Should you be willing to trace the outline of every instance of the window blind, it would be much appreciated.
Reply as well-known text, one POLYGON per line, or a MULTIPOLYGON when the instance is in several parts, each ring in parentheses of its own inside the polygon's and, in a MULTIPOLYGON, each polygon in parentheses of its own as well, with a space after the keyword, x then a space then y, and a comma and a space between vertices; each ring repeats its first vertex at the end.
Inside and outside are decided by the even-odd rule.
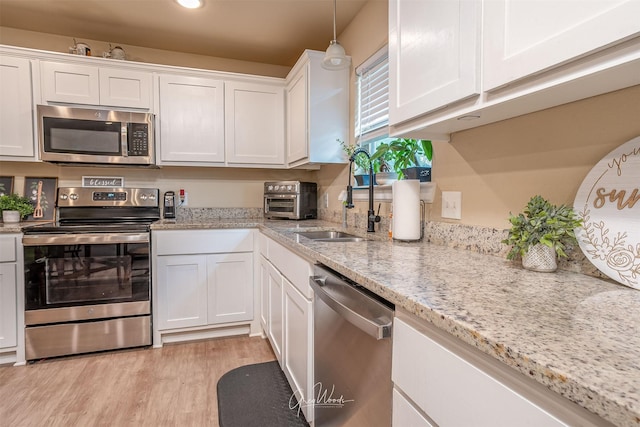
POLYGON ((356 112, 355 135, 357 142, 361 144, 365 142, 388 136, 389 110, 389 101, 388 92, 389 78, 388 49, 385 47, 356 69, 357 81, 357 99, 356 112))

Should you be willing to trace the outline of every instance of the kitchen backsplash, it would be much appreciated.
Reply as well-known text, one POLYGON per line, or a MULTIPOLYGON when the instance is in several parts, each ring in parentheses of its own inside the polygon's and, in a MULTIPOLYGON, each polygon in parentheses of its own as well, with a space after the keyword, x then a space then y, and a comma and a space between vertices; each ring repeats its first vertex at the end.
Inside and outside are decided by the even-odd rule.
MULTIPOLYGON (((500 242, 507 237, 507 230, 499 230, 494 228, 433 221, 426 221, 424 228, 424 237, 417 244, 427 243, 462 249, 484 254, 505 258, 509 248, 500 242)), ((244 219, 263 219, 263 208, 194 208, 184 207, 177 210, 177 219, 183 221, 227 218, 244 219)), ((568 248, 568 258, 559 258, 557 268, 596 277, 609 281, 612 281, 593 266, 577 246, 568 248)), ((346 226, 364 231, 367 227, 367 213, 349 211, 346 217, 346 226)), ((338 226, 342 226, 344 222, 343 212, 329 209, 319 209, 318 213, 319 219, 334 223, 338 226)), ((388 217, 382 217, 381 222, 376 225, 376 234, 371 236, 378 239, 388 238, 389 222, 388 217)))
MULTIPOLYGON (((501 230, 489 227, 468 225, 434 221, 427 220, 424 227, 424 236, 420 242, 429 243, 467 250, 484 254, 505 258, 510 247, 500 242, 507 237, 508 230, 501 230)), ((600 272, 584 255, 577 245, 568 248, 568 258, 558 258, 558 268, 564 270, 592 276, 611 281, 608 277, 600 272)), ((367 223, 367 213, 349 211, 347 215, 347 226, 366 231, 367 223)), ((328 221, 343 224, 343 212, 327 209, 319 209, 319 218, 328 221)), ((388 236, 389 222, 388 217, 382 217, 380 223, 376 227, 376 237, 388 236)), ((520 263, 520 259, 512 262, 520 263)))

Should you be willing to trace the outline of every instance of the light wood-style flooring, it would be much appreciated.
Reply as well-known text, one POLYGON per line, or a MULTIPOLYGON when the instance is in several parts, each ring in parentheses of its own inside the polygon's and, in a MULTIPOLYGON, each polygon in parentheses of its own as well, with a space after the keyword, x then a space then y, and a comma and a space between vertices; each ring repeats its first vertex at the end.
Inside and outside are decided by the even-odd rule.
POLYGON ((0 426, 218 426, 218 418, 216 386, 219 377, 238 366, 276 360, 267 340, 257 337, 233 337, 188 343, 169 345, 159 349, 137 349, 47 360, 20 367, 0 366, 0 426))

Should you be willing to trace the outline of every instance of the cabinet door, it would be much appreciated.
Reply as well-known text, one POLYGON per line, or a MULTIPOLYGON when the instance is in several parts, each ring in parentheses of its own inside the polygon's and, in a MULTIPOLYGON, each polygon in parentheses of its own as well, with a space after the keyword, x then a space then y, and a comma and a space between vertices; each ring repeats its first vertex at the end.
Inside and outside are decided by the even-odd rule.
POLYGON ((154 320, 158 322, 158 329, 162 330, 207 325, 207 288, 206 257, 202 255, 192 255, 180 256, 161 256, 157 257, 156 289, 157 293, 158 313, 159 318, 154 320))
POLYGON ((228 254, 207 255, 208 311, 207 324, 217 324, 249 320, 253 320, 253 255, 249 253, 232 253, 228 254))
POLYGON ((268 334, 269 320, 269 262, 265 258, 261 256, 260 260, 260 316, 261 324, 265 333, 268 334))
MULTIPOLYGON (((308 300, 287 280, 283 278, 284 302, 283 310, 284 318, 284 346, 283 369, 291 385, 296 398, 303 401, 308 401, 313 394, 313 318, 312 301, 308 300)), ((303 404, 302 409, 309 421, 309 407, 303 404)))
POLYGON ((28 59, 0 56, 0 156, 35 157, 32 111, 31 68, 28 59))
POLYGON ((494 89, 524 77, 543 71, 602 48, 640 34, 640 3, 636 0, 578 2, 571 0, 545 1, 500 0, 484 2, 484 16, 483 29, 484 47, 483 51, 484 63, 483 84, 484 90, 494 89))
POLYGON ((159 118, 160 124, 160 162, 178 162, 186 164, 199 163, 224 163, 224 121, 223 82, 219 80, 186 76, 160 76, 159 106, 160 110, 159 118))
POLYGON ((269 265, 269 283, 268 281, 269 303, 268 336, 275 354, 282 367, 283 362, 282 358, 283 354, 283 280, 279 272, 271 265, 269 265))
POLYGON ((396 124, 446 106, 451 103, 479 94, 479 29, 481 18, 480 1, 456 0, 447 1, 435 0, 389 0, 389 114, 390 124, 396 124))
POLYGON ((16 263, 2 263, 0 266, 0 348, 9 347, 13 347, 17 345, 17 299, 16 288, 17 284, 16 267, 16 263))
POLYGON ((302 68, 301 71, 292 78, 287 88, 287 100, 286 104, 287 120, 287 162, 292 163, 309 157, 309 135, 308 84, 308 65, 302 68))
POLYGON ((152 74, 147 72, 109 68, 101 68, 99 72, 100 100, 100 105, 148 109, 151 107, 151 98, 152 74))
POLYGON ((41 70, 42 72, 42 91, 43 101, 48 102, 55 102, 81 104, 99 105, 100 101, 99 74, 99 67, 52 62, 42 62, 41 70))
POLYGON ((498 427, 502 426, 559 427, 567 425, 541 407, 526 398, 466 360, 433 340, 400 319, 396 318, 394 322, 394 330, 392 364, 392 377, 394 384, 410 398, 440 427, 457 426, 498 427))
POLYGON ((284 126, 284 88, 271 85, 265 85, 253 83, 227 82, 225 86, 225 129, 226 159, 229 164, 243 164, 284 165, 284 126))

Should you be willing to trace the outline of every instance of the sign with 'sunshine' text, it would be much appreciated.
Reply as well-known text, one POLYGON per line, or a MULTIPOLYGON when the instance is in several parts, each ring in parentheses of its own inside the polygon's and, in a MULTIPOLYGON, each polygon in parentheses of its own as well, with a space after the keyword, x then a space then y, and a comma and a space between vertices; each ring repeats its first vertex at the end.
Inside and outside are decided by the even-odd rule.
POLYGON ((583 221, 583 227, 576 230, 576 236, 581 249, 587 258, 603 273, 622 284, 640 290, 640 137, 636 137, 611 152, 593 167, 580 186, 573 207, 583 221))

